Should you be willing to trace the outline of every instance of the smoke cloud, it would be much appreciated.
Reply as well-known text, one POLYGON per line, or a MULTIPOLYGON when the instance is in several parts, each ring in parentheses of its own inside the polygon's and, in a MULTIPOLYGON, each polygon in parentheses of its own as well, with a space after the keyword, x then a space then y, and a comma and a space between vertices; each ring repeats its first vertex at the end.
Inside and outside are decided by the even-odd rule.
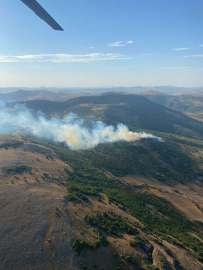
POLYGON ((93 148, 101 143, 111 143, 119 141, 125 141, 130 142, 139 140, 143 138, 150 138, 162 141, 162 139, 151 134, 143 133, 138 133, 129 131, 128 127, 122 124, 118 124, 116 128, 112 126, 108 126, 101 122, 94 122, 91 129, 84 126, 82 121, 75 121, 75 116, 76 115, 72 114, 64 120, 61 120, 54 118, 47 120, 42 113, 38 112, 37 116, 34 116, 30 110, 24 106, 20 105, 16 106, 13 111, 7 109, 3 103, 0 103, 0 135, 7 134, 11 134, 16 133, 25 134, 29 133, 39 139, 43 139, 52 140, 56 142, 64 142, 70 149, 75 150, 88 149, 93 148))

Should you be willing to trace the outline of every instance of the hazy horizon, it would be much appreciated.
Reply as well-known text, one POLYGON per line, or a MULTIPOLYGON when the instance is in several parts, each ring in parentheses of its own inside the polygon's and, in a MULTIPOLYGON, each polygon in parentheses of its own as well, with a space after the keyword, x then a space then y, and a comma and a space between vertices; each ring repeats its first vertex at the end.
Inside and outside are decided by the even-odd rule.
MULTIPOLYGON (((40 87, 0 87, 0 95, 13 93, 21 90, 26 92, 27 91, 39 91, 44 92, 48 91, 47 93, 51 92, 57 94, 63 93, 65 95, 92 95, 109 93, 113 92, 117 93, 136 94, 149 91, 153 91, 156 92, 170 95, 170 94, 174 95, 179 94, 202 94, 203 92, 203 87, 187 87, 165 86, 144 86, 122 87, 121 86, 117 87, 108 86, 92 87, 49 87, 44 86, 40 87)), ((1 96, 0 99, 1 101, 1 96)))

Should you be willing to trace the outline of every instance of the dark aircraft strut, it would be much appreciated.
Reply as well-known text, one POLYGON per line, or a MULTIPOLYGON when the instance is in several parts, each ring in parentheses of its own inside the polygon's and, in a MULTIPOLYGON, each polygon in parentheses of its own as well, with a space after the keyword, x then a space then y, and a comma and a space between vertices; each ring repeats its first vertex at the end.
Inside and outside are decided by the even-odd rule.
POLYGON ((24 4, 28 6, 31 10, 35 12, 35 14, 41 18, 43 20, 50 26, 55 30, 63 31, 63 29, 48 13, 36 0, 21 0, 24 4))

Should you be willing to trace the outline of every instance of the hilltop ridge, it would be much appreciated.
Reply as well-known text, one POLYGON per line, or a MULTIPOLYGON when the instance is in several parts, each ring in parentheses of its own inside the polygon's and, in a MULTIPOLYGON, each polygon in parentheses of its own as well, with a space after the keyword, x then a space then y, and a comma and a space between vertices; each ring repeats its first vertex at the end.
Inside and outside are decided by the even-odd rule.
MULTIPOLYGON (((48 117, 56 115, 60 116, 62 118, 71 112, 75 113, 80 117, 87 119, 89 116, 91 120, 98 119, 104 121, 108 119, 112 121, 120 122, 124 124, 148 130, 174 133, 181 134, 186 134, 192 136, 200 136, 203 131, 203 123, 189 117, 181 112, 172 109, 156 103, 146 98, 146 96, 126 94, 110 94, 106 95, 86 96, 77 97, 63 102, 43 101, 34 101, 36 100, 22 102, 29 108, 35 111, 41 110, 48 117)), ((152 97, 159 97, 157 94, 152 97)), ((161 97, 166 98, 162 94, 161 97)))

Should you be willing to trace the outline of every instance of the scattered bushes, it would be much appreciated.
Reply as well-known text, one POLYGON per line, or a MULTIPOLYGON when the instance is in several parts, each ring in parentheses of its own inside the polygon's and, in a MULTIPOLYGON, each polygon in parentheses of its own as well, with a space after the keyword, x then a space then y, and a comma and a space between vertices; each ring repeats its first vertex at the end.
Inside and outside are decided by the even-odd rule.
POLYGON ((75 192, 75 196, 76 196, 83 201, 86 202, 88 201, 88 198, 80 192, 75 192))
POLYGON ((122 270, 123 268, 124 261, 125 262, 129 264, 133 264, 135 265, 137 264, 134 258, 130 255, 121 255, 119 256, 116 252, 114 255, 116 258, 119 264, 119 266, 115 267, 114 270, 122 270))
POLYGON ((21 166, 17 166, 12 168, 5 169, 5 171, 9 173, 9 172, 14 173, 15 173, 19 174, 27 171, 28 172, 29 172, 33 169, 31 167, 24 165, 19 165, 21 166))
POLYGON ((48 154, 50 155, 46 155, 46 159, 50 160, 54 160, 52 155, 48 154))
POLYGON ((136 263, 135 259, 130 255, 126 255, 128 256, 122 256, 125 261, 130 264, 136 264, 136 263))
POLYGON ((104 231, 109 235, 112 236, 116 237, 120 236, 119 230, 123 232, 125 231, 127 233, 131 235, 133 235, 137 232, 136 228, 135 228, 127 223, 126 222, 123 217, 117 216, 111 217, 105 212, 103 212, 102 215, 98 214, 95 216, 91 216, 85 215, 84 217, 84 221, 85 221, 90 224, 90 225, 95 226, 104 231))
POLYGON ((86 196, 79 192, 74 192, 76 193, 72 192, 72 193, 69 192, 66 196, 69 201, 82 201, 87 202, 88 200, 88 198, 86 196))
POLYGON ((69 201, 73 201, 77 200, 76 196, 74 194, 70 193, 69 192, 66 196, 69 201))
POLYGON ((25 143, 22 141, 13 141, 13 142, 1 144, 0 147, 0 149, 3 148, 7 150, 10 148, 16 148, 21 145, 25 143))
POLYGON ((91 245, 89 243, 85 241, 81 241, 81 243, 79 240, 75 240, 72 245, 73 248, 78 252, 80 252, 84 247, 88 247, 91 245))
POLYGON ((92 230, 97 234, 98 238, 93 244, 89 243, 85 241, 81 241, 81 243, 79 240, 75 240, 72 245, 73 248, 79 253, 83 248, 88 247, 92 249, 96 249, 102 245, 106 247, 110 244, 108 242, 107 240, 101 233, 98 228, 93 228, 92 230))
POLYGON ((141 243, 142 243, 142 239, 140 237, 136 236, 134 236, 132 240, 129 241, 129 245, 132 247, 136 247, 137 246, 141 243))

